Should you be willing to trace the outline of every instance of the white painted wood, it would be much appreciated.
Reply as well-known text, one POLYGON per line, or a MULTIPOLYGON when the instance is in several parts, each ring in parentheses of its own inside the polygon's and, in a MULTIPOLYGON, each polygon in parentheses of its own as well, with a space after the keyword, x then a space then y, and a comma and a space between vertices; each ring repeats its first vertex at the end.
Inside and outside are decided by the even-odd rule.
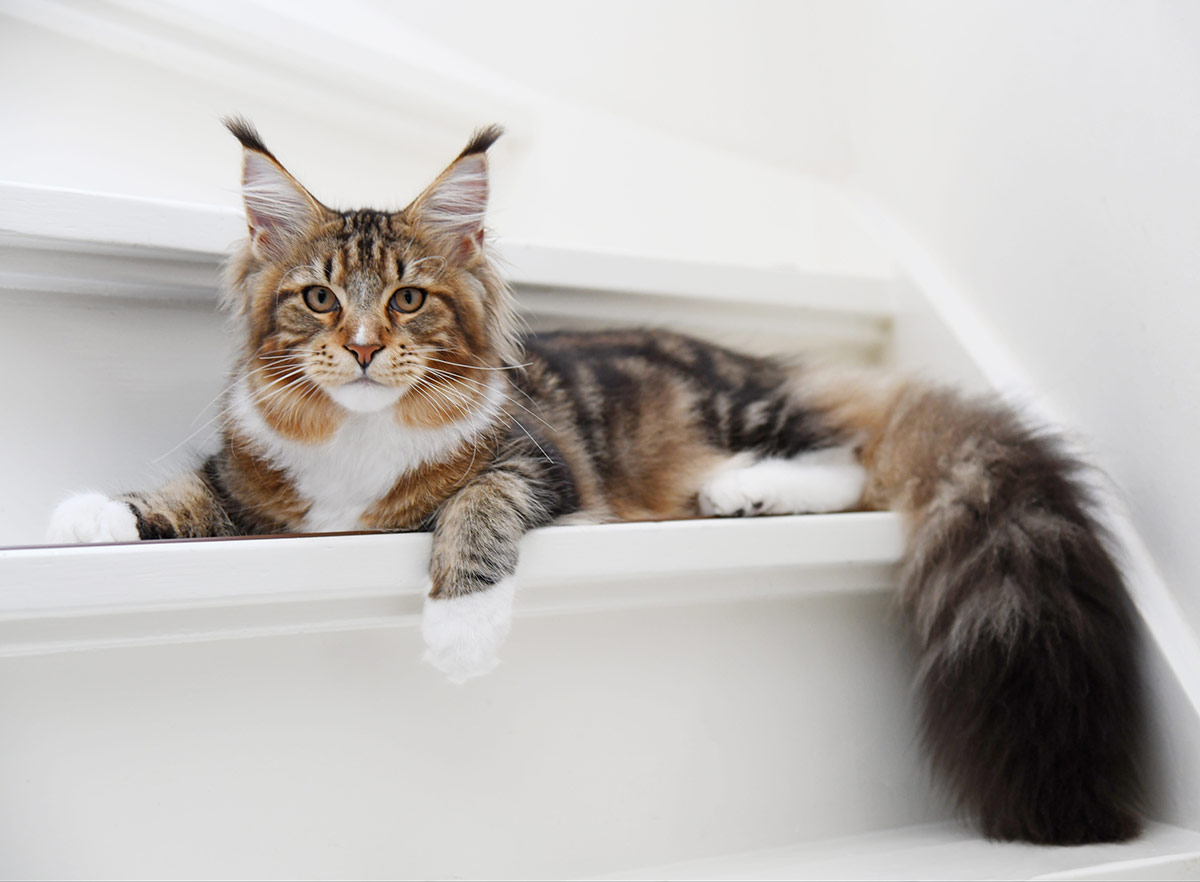
POLYGON ((48 249, 110 254, 135 259, 186 252, 198 259, 220 258, 246 232, 241 213, 226 207, 0 180, 0 230, 6 243, 11 240, 40 242, 48 249))
POLYGON ((790 311, 800 304, 810 309, 858 314, 875 318, 890 316, 894 309, 889 281, 876 276, 802 272, 793 267, 773 269, 726 264, 664 259, 563 248, 547 248, 525 243, 502 242, 502 254, 514 280, 522 285, 552 288, 587 288, 599 291, 636 291, 641 294, 691 299, 716 300, 729 304, 748 302, 790 311))
MULTIPOLYGON (((429 534, 377 535, 361 534, 0 550, 0 657, 101 647, 357 628, 416 623, 427 578, 429 534), (353 561, 352 578, 346 579, 347 561, 353 561)), ((886 512, 754 519, 551 527, 532 532, 522 544, 517 615, 555 614, 745 600, 766 597, 886 591, 904 543, 899 518, 886 512)))
MULTIPOLYGON (((790 841, 799 827, 818 837, 939 817, 913 749, 901 649, 885 592, 902 537, 891 514, 743 521, 549 528, 529 536, 523 551, 516 627, 498 672, 459 691, 421 665, 417 618, 429 537, 366 535, 0 551, 0 687, 8 713, 0 728, 0 780, 14 783, 0 802, 0 874, 16 876, 566 876, 790 841), (911 734, 855 746, 838 733, 900 731, 911 734), (818 670, 776 694, 776 677, 818 670)), ((186 463, 206 434, 204 403, 220 391, 227 339, 212 306, 218 242, 241 229, 235 213, 69 192, 42 192, 3 218, 0 254, 5 303, 31 327, 55 328, 55 351, 28 335, 15 339, 10 383, 0 389, 7 412, 22 414, 24 430, 9 437, 9 454, 23 465, 0 500, 6 535, 36 540, 46 514, 60 491, 140 486, 186 463)), ((764 298, 726 296, 711 282, 712 263, 656 261, 529 248, 517 286, 544 322, 651 321, 788 341, 807 331, 874 347, 886 334, 885 297, 869 283, 847 295, 875 305, 864 311, 803 304, 812 274, 795 272, 797 306, 783 303, 787 272, 762 272, 764 298)))
POLYGON ((60 0, 17 1, 5 4, 4 14, 75 39, 139 59, 142 63, 201 78, 212 88, 266 92, 291 114, 325 125, 331 118, 377 137, 409 141, 415 151, 451 133, 457 138, 491 114, 501 114, 518 137, 528 114, 525 103, 478 76, 468 76, 408 42, 407 52, 396 51, 404 42, 404 30, 384 16, 355 29, 340 16, 322 16, 316 22, 303 6, 266 2, 190 4, 140 2, 136 0, 94 0, 85 4, 60 0), (319 53, 297 51, 297 47, 319 47, 319 53))
POLYGON ((240 111, 255 121, 283 160, 328 204, 400 207, 413 197, 459 151, 472 128, 497 121, 509 132, 493 150, 493 191, 489 223, 503 236, 546 244, 751 265, 799 265, 818 272, 890 275, 890 263, 854 226, 824 183, 647 129, 618 116, 588 111, 516 83, 481 65, 454 40, 408 28, 402 15, 355 0, 339 4, 336 16, 321 7, 267 0, 205 4, 104 0, 94 3, 49 0, 0 5, 7 50, 0 65, 14 82, 33 69, 61 72, 9 93, 4 106, 11 136, 0 143, 0 166, 16 181, 236 206, 238 147, 218 123, 221 116, 240 111))
MULTIPOLYGON (((799 772, 805 793, 782 796, 764 785, 779 762, 797 762, 790 754, 761 754, 746 775, 746 815, 682 813, 651 842, 597 840, 550 860, 519 834, 473 864, 457 854, 454 839, 420 823, 430 803, 479 791, 454 765, 458 756, 438 755, 445 790, 396 797, 379 790, 342 821, 370 829, 384 816, 423 830, 403 851, 404 872, 395 872, 389 849, 353 837, 354 860, 337 843, 296 841, 296 831, 314 816, 301 810, 271 826, 265 841, 245 842, 225 830, 226 860, 197 865, 189 845, 167 830, 146 866, 172 876, 202 865, 214 875, 278 874, 280 849, 307 865, 392 875, 585 873, 642 864, 648 852, 672 859, 794 839, 841 835, 940 816, 908 741, 890 737, 909 726, 903 655, 874 641, 889 630, 882 594, 902 542, 899 522, 888 514, 731 522, 551 528, 531 535, 524 550, 519 615, 506 673, 530 686, 548 656, 569 667, 604 656, 616 633, 624 646, 632 618, 611 634, 601 625, 607 616, 648 617, 677 639, 681 622, 707 622, 700 630, 725 635, 742 621, 757 648, 766 608, 792 622, 814 619, 838 639, 797 647, 788 671, 821 670, 821 686, 802 678, 794 684, 809 702, 789 731, 820 718, 807 744, 793 743, 807 764, 821 757, 826 778, 811 764, 799 772), (862 689, 867 664, 890 666, 894 693, 831 723, 845 697, 862 689), (827 727, 880 735, 832 747, 827 727), (800 827, 762 824, 781 815, 800 827)), ((226 665, 233 657, 254 668, 276 664, 278 653, 313 672, 310 648, 404 648, 405 659, 386 669, 355 667, 353 683, 328 681, 304 696, 307 702, 330 702, 332 693, 355 688, 377 700, 419 675, 415 623, 428 548, 428 536, 332 536, 328 537, 0 551, 0 680, 42 706, 71 696, 81 668, 49 660, 77 658, 96 676, 107 669, 124 688, 95 720, 102 734, 95 746, 67 745, 89 762, 66 765, 79 780, 68 783, 54 773, 50 754, 31 749, 25 720, 0 732, 0 743, 37 771, 32 780, 62 802, 87 805, 95 793, 115 793, 142 827, 155 822, 133 807, 148 799, 185 813, 177 794, 140 781, 132 791, 106 774, 110 768, 170 760, 127 723, 134 720, 153 731, 157 709, 144 700, 183 678, 202 691, 211 688, 189 668, 226 665)), ((149 420, 144 397, 133 408, 113 409, 113 366, 126 372, 116 384, 142 397, 151 382, 162 383, 152 403, 174 401, 180 379, 215 375, 221 356, 219 321, 210 311, 217 253, 153 234, 159 223, 199 232, 195 241, 215 241, 224 225, 241 226, 235 214, 82 193, 39 193, 47 212, 0 215, 0 281, 27 317, 75 315, 65 327, 82 373, 59 372, 65 389, 95 383, 82 397, 124 417, 107 442, 88 441, 97 461, 69 465, 96 474, 106 446, 149 420), (193 365, 174 357, 169 376, 142 368, 173 349, 173 333, 213 334, 193 365), (124 362, 111 356, 114 347, 136 353, 124 362), (97 236, 101 218, 115 221, 97 236)), ((850 309, 839 307, 825 280, 787 271, 739 270, 736 276, 763 281, 744 303, 721 294, 736 272, 711 265, 518 246, 514 273, 521 295, 542 305, 543 315, 584 323, 661 314, 672 324, 733 325, 752 314, 769 319, 780 337, 795 341, 822 315, 882 334, 888 312, 887 288, 872 280, 831 280, 849 292, 850 309), (788 303, 787 285, 793 278, 810 284, 811 302, 788 303)), ((267 772, 240 761, 223 770, 198 741, 183 791, 195 786, 196 762, 219 780, 263 780, 262 787, 236 789, 238 796, 266 809, 303 780, 311 746, 286 755, 267 772)), ((684 684, 703 654, 698 645, 686 653, 689 674, 669 666, 648 644, 588 685, 600 705, 632 675, 684 684)), ((248 706, 273 703, 295 688, 289 671, 236 695, 237 708, 201 701, 175 717, 175 725, 204 732, 210 718, 240 721, 248 706)), ((675 726, 733 705, 749 681, 709 679, 703 704, 653 730, 694 754, 703 748, 675 726)), ((7 819, 32 845, 12 844, 13 865, 29 876, 70 873, 15 813, 7 819)), ((545 821, 542 798, 581 807, 551 779, 564 771, 542 769, 533 788, 509 807, 516 817, 545 821)), ((721 763, 774 724, 779 696, 763 701, 721 745, 721 763)), ((34 340, 20 362, 32 371, 15 409, 42 420, 45 385, 34 340)), ((87 860, 118 875, 135 875, 111 830, 103 844, 88 839, 87 860)), ((77 453, 80 441, 68 432, 31 433, 27 462, 62 458, 46 440, 61 437, 77 453)), ((280 718, 245 732, 253 743, 283 738, 299 707, 284 701, 280 718)), ((384 747, 358 757, 393 782, 408 773, 384 747)), ((486 705, 456 720, 464 732, 489 729, 486 705)), ((597 776, 625 776, 633 740, 597 776)), ((554 751, 554 741, 510 746, 508 755, 528 764, 530 750, 554 751)), ((467 811, 457 825, 479 836, 490 820, 467 811)), ((673 773, 647 778, 668 795, 685 786, 673 773)), ((541 720, 555 735, 583 744, 582 732, 541 720)), ((937 853, 907 856, 926 869, 947 865, 937 853)), ((327 736, 343 744, 355 738, 340 719, 327 736)), ((664 796, 647 811, 679 811, 677 800, 664 796)), ((721 764, 700 777, 710 785, 726 778, 721 764)), ((445 724, 440 698, 434 697, 428 717, 445 724)), ((32 469, 16 479, 44 483, 45 469, 32 469)), ((611 749, 608 719, 593 735, 611 749)), ((857 864, 816 864, 854 874, 857 864)), ((395 736, 404 721, 390 718, 384 728, 395 736)), ((354 778, 359 765, 339 765, 339 773, 354 778)), ((626 714, 629 705, 609 704, 605 713, 626 714)), ((29 724, 40 727, 48 718, 31 712, 29 724)), ((645 701, 636 688, 624 700, 645 701)))
POLYGON ((1140 839, 1130 844, 1048 848, 1019 843, 998 843, 981 840, 956 824, 938 824, 876 832, 844 839, 794 845, 771 850, 608 875, 604 880, 853 880, 944 880, 1193 879, 1200 864, 1200 833, 1166 825, 1152 825, 1140 839))
MULTIPOLYGON (((246 231, 239 211, 207 205, 0 181, 0 255, 5 259, 0 284, 15 288, 27 285, 40 274, 49 278, 39 283, 39 290, 52 290, 57 278, 67 291, 91 293, 102 280, 117 285, 141 277, 173 291, 178 263, 194 264, 190 277, 204 264, 217 265, 246 231), (113 258, 86 266, 76 273, 56 271, 62 252, 113 258)), ((507 240, 498 244, 508 279, 540 302, 550 302, 543 292, 565 289, 587 293, 591 317, 622 316, 594 298, 616 294, 635 294, 672 303, 708 303, 728 314, 748 305, 785 313, 801 309, 858 318, 864 326, 878 328, 893 312, 891 281, 877 276, 810 272, 793 268, 759 268, 708 262, 654 258, 507 240)), ((179 286, 179 296, 210 299, 212 293, 199 281, 179 286)), ((153 296, 153 288, 136 287, 127 296, 153 296)))
MULTIPOLYGON (((1106 867, 1059 864, 1094 852, 991 847, 954 827, 916 845, 904 828, 946 816, 914 754, 907 662, 883 585, 900 536, 894 517, 557 529, 530 536, 522 569, 521 617, 497 674, 457 691, 417 664, 416 604, 426 536, 357 536, 0 553, 0 697, 0 875, 11 877, 543 876, 585 875, 879 830, 875 861, 857 862, 844 841, 802 847, 801 864, 728 862, 727 873, 918 876, 1053 872, 1111 878, 1194 873, 1194 839, 1159 826, 1106 867)), ((752 347, 824 345, 870 355, 889 343, 893 305, 890 261, 815 183, 527 95, 348 2, 332 14, 275 0, 209 4, 17 2, 4 4, 11 90, 6 161, 26 183, 0 186, 0 285, 9 314, 47 335, 16 334, 9 340, 0 407, 9 417, 0 508, 0 541, 35 541, 57 494, 88 487, 134 488, 187 463, 188 435, 204 445, 204 404, 220 390, 226 335, 210 308, 219 256, 242 231, 234 205, 233 146, 214 119, 241 108, 292 138, 297 159, 377 200, 425 180, 472 126, 502 117, 522 188, 497 168, 497 218, 543 246, 502 243, 537 324, 667 323, 752 347), (96 195, 103 188, 199 200, 193 204, 96 195), (327 45, 332 62, 313 65, 295 46, 327 45), (32 180, 81 190, 21 189, 32 180), (64 73, 30 80, 29 69, 64 73)), ((1196 656, 1148 555, 1133 563, 1149 631, 1162 814, 1196 824, 1196 656)), ((962 329, 964 314, 909 263, 909 271, 948 325, 962 329)), ((892 351, 944 366, 945 335, 931 334, 892 351)), ((998 377, 987 337, 959 333, 960 348, 998 377)))
MULTIPOLYGON (((907 688, 908 666, 886 595, 874 592, 770 597, 518 618, 496 672, 457 688, 420 663, 420 632, 399 622, 353 630, 123 647, 0 658, 0 782, 0 875, 10 878, 568 878, 738 851, 928 822, 943 816, 916 755, 907 688)), ((355 580, 355 559, 339 555, 344 582, 355 580)))

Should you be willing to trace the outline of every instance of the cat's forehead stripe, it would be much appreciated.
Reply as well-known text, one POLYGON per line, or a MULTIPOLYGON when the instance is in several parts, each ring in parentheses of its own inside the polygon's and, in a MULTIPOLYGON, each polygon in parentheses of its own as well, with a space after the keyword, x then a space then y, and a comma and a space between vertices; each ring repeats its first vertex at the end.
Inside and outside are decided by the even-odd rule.
POLYGON ((383 217, 381 213, 369 209, 357 212, 357 245, 360 264, 365 265, 372 263, 377 256, 384 233, 382 221, 383 217))
MULTIPOLYGON (((387 275, 387 261, 392 258, 392 249, 401 245, 403 227, 396 215, 371 209, 343 212, 341 227, 337 234, 337 250, 343 272, 370 268, 382 275, 387 275)), ((403 261, 396 257, 397 278, 403 274, 404 266, 403 261)))

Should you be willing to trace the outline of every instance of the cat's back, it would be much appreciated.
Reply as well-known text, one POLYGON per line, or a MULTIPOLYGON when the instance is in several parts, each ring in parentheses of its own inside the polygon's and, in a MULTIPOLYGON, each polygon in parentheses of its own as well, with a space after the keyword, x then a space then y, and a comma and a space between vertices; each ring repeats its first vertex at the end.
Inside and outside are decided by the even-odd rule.
POLYGON ((709 395, 741 391, 764 394, 784 381, 788 369, 772 359, 745 354, 704 340, 678 333, 651 329, 616 329, 600 331, 554 331, 530 335, 525 342, 527 391, 544 388, 549 380, 552 385, 578 393, 597 392, 626 396, 636 388, 648 393, 650 387, 661 388, 663 383, 673 386, 683 385, 695 392, 709 395))
POLYGON ((527 340, 524 370, 514 380, 526 397, 520 404, 536 418, 532 431, 550 440, 569 465, 587 510, 620 520, 642 520, 696 516, 696 492, 704 478, 740 451, 754 451, 754 456, 789 456, 818 445, 825 439, 819 424, 791 394, 792 369, 777 361, 744 354, 686 335, 653 330, 615 330, 595 332, 556 332, 533 335, 527 340))

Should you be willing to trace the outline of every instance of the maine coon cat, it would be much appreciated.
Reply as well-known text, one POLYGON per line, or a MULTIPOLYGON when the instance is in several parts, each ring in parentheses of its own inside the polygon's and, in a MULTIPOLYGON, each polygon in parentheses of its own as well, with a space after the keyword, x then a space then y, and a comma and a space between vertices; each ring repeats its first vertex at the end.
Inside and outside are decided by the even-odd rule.
POLYGON ((487 151, 501 130, 481 130, 447 169, 403 211, 333 210, 322 204, 285 170, 246 121, 226 123, 244 147, 243 188, 249 236, 225 269, 224 305, 236 315, 243 341, 226 397, 221 448, 198 469, 154 490, 111 497, 89 493, 66 500, 54 513, 51 540, 81 542, 348 530, 433 530, 431 584, 422 622, 430 662, 456 680, 490 671, 509 629, 519 540, 527 530, 571 516, 601 521, 756 515, 892 508, 905 515, 910 537, 900 576, 900 600, 916 644, 924 739, 934 764, 988 837, 1048 843, 1124 840, 1139 831, 1139 701, 1130 607, 1119 571, 1102 542, 1078 468, 1056 439, 1029 427, 1003 406, 901 379, 793 367, 666 332, 559 333, 521 338, 509 289, 492 262, 483 225, 488 194, 487 151))

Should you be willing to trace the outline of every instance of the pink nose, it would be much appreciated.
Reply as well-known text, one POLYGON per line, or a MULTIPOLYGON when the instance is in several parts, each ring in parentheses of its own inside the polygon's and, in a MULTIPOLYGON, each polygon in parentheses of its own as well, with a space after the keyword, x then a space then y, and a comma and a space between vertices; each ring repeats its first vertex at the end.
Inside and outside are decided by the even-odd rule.
POLYGON ((367 367, 376 353, 384 347, 378 344, 368 344, 364 345, 356 344, 346 344, 345 348, 353 353, 360 364, 363 368, 367 367))

